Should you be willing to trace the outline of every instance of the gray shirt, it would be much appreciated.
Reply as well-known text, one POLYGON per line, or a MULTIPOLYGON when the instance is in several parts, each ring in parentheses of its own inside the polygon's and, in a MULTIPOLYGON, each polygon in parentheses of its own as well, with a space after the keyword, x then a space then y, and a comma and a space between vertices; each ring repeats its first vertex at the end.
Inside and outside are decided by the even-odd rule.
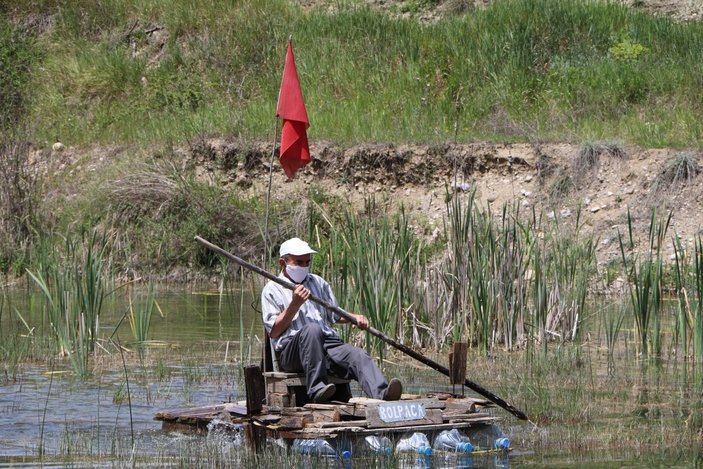
MULTIPOLYGON (((329 337, 338 337, 336 331, 330 326, 341 318, 330 310, 309 299, 301 306, 288 327, 279 337, 272 340, 275 350, 279 351, 301 330, 304 325, 311 323, 319 323, 325 335, 329 337)), ((261 302, 263 322, 268 333, 270 333, 277 317, 292 301, 293 292, 270 280, 262 290, 261 302)), ((304 281, 303 285, 310 290, 312 295, 332 305, 337 306, 336 299, 329 284, 319 276, 314 274, 308 274, 304 281)), ((281 271, 278 278, 291 282, 281 271)))

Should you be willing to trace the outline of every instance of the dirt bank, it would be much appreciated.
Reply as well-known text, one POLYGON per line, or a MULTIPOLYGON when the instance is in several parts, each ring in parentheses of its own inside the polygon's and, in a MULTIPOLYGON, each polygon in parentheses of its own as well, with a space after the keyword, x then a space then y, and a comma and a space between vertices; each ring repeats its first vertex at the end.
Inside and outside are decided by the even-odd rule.
MULTIPOLYGON (((306 197, 311 184, 346 201, 349 205, 362 208, 364 199, 372 196, 391 211, 402 207, 423 222, 418 224, 423 234, 429 237, 438 235, 446 211, 445 198, 447 191, 463 193, 474 191, 481 207, 490 207, 498 217, 505 203, 520 205, 522 213, 527 215, 534 209, 539 214, 573 224, 579 210, 584 230, 597 236, 599 264, 619 258, 618 232, 627 233, 628 210, 632 216, 635 234, 641 241, 647 239, 652 209, 656 208, 664 215, 669 208, 673 210, 667 245, 666 258, 673 261, 672 236, 677 235, 689 246, 702 228, 703 177, 696 170, 689 174, 671 174, 672 163, 687 157, 698 158, 700 152, 663 149, 646 149, 597 143, 587 147, 561 143, 525 144, 496 144, 480 142, 454 145, 398 145, 364 144, 345 148, 330 142, 312 142, 312 163, 301 170, 294 180, 287 180, 276 160, 273 165, 273 198, 306 197)), ((175 150, 181 166, 194 168, 199 176, 226 186, 230 190, 244 195, 266 197, 271 153, 270 143, 215 139, 175 150)), ((118 147, 81 150, 68 148, 52 156, 54 171, 65 173, 89 173, 133 153, 133 149, 118 147)))
MULTIPOLYGON (((464 192, 475 191, 482 207, 490 207, 498 215, 505 203, 519 204, 524 214, 534 209, 550 218, 573 220, 579 209, 586 228, 599 238, 599 262, 604 263, 619 256, 618 230, 625 235, 628 209, 634 221, 634 227, 640 239, 646 239, 652 209, 657 208, 663 214, 671 207, 673 214, 669 235, 678 235, 687 243, 701 230, 701 209, 703 180, 697 174, 672 176, 671 165, 683 155, 698 156, 696 152, 619 147, 614 152, 595 144, 593 148, 566 144, 500 144, 478 143, 454 145, 361 145, 345 148, 323 142, 311 145, 313 160, 293 181, 287 181, 277 163, 274 167, 274 187, 278 195, 303 194, 310 184, 316 184, 360 207, 364 198, 371 195, 393 207, 403 206, 428 221, 430 227, 439 227, 446 210, 444 201, 446 190, 464 192), (585 154, 595 158, 584 162, 585 154)), ((243 152, 235 142, 211 141, 212 150, 218 155, 233 154, 248 155, 226 169, 230 184, 264 195, 268 179, 269 147, 265 144, 249 146, 243 152)), ((202 170, 214 171, 213 163, 195 156, 202 170)), ((673 260, 673 247, 669 241, 666 256, 673 260)))

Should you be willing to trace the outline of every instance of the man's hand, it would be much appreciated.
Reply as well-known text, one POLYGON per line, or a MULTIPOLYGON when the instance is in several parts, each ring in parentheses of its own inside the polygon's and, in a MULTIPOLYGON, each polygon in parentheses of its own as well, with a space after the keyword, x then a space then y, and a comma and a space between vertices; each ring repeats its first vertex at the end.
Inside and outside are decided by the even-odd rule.
POLYGON ((308 300, 311 294, 309 289, 300 284, 293 290, 293 294, 292 298, 291 305, 295 310, 296 312, 304 302, 308 300))
POLYGON ((364 330, 366 330, 369 326, 369 324, 368 319, 364 316, 360 314, 352 314, 353 317, 354 315, 356 325, 359 329, 364 330))
POLYGON ((277 316, 269 334, 270 338, 277 338, 288 328, 299 309, 309 298, 311 294, 310 290, 300 284, 293 291, 292 299, 288 306, 284 309, 282 313, 277 316))

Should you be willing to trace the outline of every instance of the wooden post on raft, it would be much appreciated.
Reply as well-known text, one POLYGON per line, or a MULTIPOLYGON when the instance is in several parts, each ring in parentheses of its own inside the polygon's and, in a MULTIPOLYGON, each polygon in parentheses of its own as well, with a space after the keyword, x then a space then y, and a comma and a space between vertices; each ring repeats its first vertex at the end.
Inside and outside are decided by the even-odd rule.
MULTIPOLYGON (((459 384, 463 386, 466 379, 467 348, 467 343, 455 342, 453 345, 453 351, 449 353, 450 384, 454 385, 459 384)), ((463 388, 462 393, 463 395, 463 388)))
POLYGON ((263 451, 266 445, 266 431, 265 427, 257 425, 252 417, 261 413, 265 396, 265 385, 262 372, 260 366, 248 366, 244 368, 245 389, 247 406, 247 416, 250 420, 244 424, 246 438, 250 447, 257 453, 263 451))

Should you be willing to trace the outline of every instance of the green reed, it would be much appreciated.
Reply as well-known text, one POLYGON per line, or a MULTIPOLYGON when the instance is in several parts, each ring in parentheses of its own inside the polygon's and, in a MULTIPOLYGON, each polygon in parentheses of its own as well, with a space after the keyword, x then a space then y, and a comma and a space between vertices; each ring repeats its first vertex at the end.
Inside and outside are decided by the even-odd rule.
POLYGON ((686 251, 679 238, 674 236, 674 251, 675 255, 674 274, 675 289, 677 300, 675 344, 680 341, 680 348, 683 356, 686 358, 689 346, 689 329, 692 323, 689 321, 690 305, 688 296, 687 279, 690 267, 688 264, 689 260, 687 256, 686 251))
MULTIPOLYGON (((628 276, 629 283, 631 304, 634 311, 635 323, 639 341, 639 352, 645 356, 656 357, 660 356, 662 347, 661 324, 663 281, 664 269, 663 265, 662 248, 672 215, 671 211, 664 219, 657 219, 656 210, 651 212, 648 244, 645 248, 644 258, 640 260, 636 253, 627 256, 622 236, 619 236, 621 254, 624 266, 628 276)), ((633 222, 628 211, 628 226, 633 222)))
MULTIPOLYGON (((336 269, 344 272, 353 288, 353 295, 347 301, 355 310, 369 317, 370 323, 390 335, 402 334, 405 328, 405 310, 410 280, 415 277, 412 273, 415 258, 413 254, 417 248, 417 242, 410 228, 407 218, 403 212, 394 218, 357 216, 350 212, 346 212, 342 222, 331 226, 331 244, 342 251, 336 253, 336 269)), ((376 210, 375 201, 369 200, 366 207, 367 215, 375 214, 376 210)), ((379 352, 382 348, 382 343, 374 341, 375 347, 379 352)))
POLYGON ((615 370, 615 358, 614 354, 624 320, 626 312, 623 308, 619 308, 617 312, 612 311, 608 307, 601 316, 602 324, 605 334, 607 350, 607 363, 608 373, 612 375, 615 370))
POLYGON ((140 291, 134 295, 131 289, 129 295, 129 310, 128 317, 131 331, 135 342, 139 345, 144 345, 148 341, 149 331, 154 310, 159 307, 156 303, 153 284, 149 284, 146 288, 146 291, 140 291))
POLYGON ((511 348, 518 330, 523 328, 518 319, 522 312, 526 291, 523 281, 526 263, 522 232, 518 222, 519 213, 508 213, 508 207, 504 205, 502 215, 502 226, 497 226, 490 212, 481 210, 476 206, 474 193, 470 193, 465 199, 458 195, 447 194, 447 219, 445 223, 445 236, 447 247, 440 267, 444 273, 444 283, 430 287, 446 290, 442 297, 450 300, 444 303, 445 314, 451 321, 454 340, 468 340, 477 343, 481 350, 488 351, 498 342, 504 342, 511 348))
POLYGON ((693 339, 693 349, 696 362, 703 368, 703 240, 700 235, 696 239, 694 259, 695 265, 695 289, 697 300, 695 312, 692 319, 693 339))
POLYGON ((37 271, 27 271, 43 294, 46 302, 45 306, 53 333, 61 353, 68 355, 73 370, 81 377, 86 377, 89 373, 88 364, 90 356, 98 339, 99 319, 105 292, 109 262, 108 252, 109 238, 95 231, 82 233, 80 239, 67 236, 64 241, 62 252, 54 252, 39 259, 37 271))
POLYGON ((490 209, 481 209, 476 205, 473 193, 464 198, 457 195, 447 197, 447 219, 445 223, 446 250, 440 265, 446 278, 443 283, 431 282, 430 288, 442 291, 437 298, 444 303, 433 308, 444 309, 445 318, 450 318, 454 338, 460 337, 478 345, 481 350, 487 351, 499 344, 511 349, 527 340, 537 341, 544 345, 555 338, 572 341, 576 338, 583 315, 590 277, 595 273, 595 242, 593 238, 580 233, 580 211, 576 217, 574 227, 568 231, 556 221, 546 221, 534 211, 528 216, 521 215, 517 206, 504 206, 499 215, 494 215, 490 209))
POLYGON ((681 345, 681 350, 684 358, 691 354, 697 365, 703 364, 703 238, 699 235, 694 241, 693 256, 688 256, 678 237, 675 243, 675 284, 678 302, 677 315, 677 332, 681 345), (691 306, 692 300, 696 304, 691 306))
POLYGON ((583 236, 581 232, 581 207, 576 211, 574 227, 569 230, 562 226, 557 219, 544 230, 549 251, 543 262, 547 270, 552 292, 549 317, 549 328, 554 331, 565 340, 575 340, 579 331, 579 326, 584 314, 586 300, 591 279, 596 273, 596 258, 595 253, 597 243, 593 236, 583 236))

